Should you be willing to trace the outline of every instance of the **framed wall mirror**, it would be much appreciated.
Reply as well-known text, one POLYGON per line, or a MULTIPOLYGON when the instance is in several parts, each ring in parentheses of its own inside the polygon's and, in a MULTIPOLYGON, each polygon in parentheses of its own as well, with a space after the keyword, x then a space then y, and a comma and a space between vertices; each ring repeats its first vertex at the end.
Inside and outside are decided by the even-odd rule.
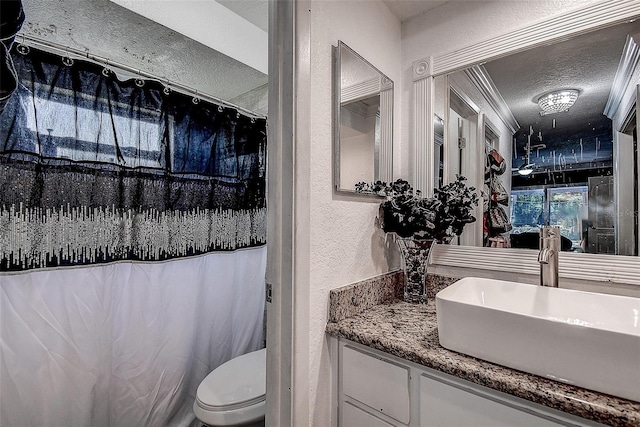
POLYGON ((604 2, 586 8, 577 13, 567 13, 550 22, 546 38, 530 41, 526 36, 532 30, 525 28, 463 49, 414 62, 414 98, 426 95, 426 101, 417 103, 413 112, 417 136, 424 132, 428 137, 416 141, 416 155, 421 153, 427 173, 420 175, 420 164, 416 169, 416 180, 429 189, 448 182, 455 173, 462 173, 479 189, 484 189, 490 200, 483 211, 498 203, 511 220, 507 230, 488 235, 481 223, 464 231, 470 235, 460 237, 460 251, 454 247, 442 249, 442 263, 460 264, 462 256, 476 260, 475 268, 486 269, 482 252, 485 246, 519 248, 487 253, 492 259, 491 268, 508 270, 514 265, 536 272, 535 251, 539 243, 538 228, 542 225, 561 225, 564 252, 572 261, 572 266, 564 264, 574 278, 640 283, 635 275, 626 271, 630 257, 639 255, 638 205, 640 200, 637 102, 640 89, 640 23, 637 12, 604 2), (419 117, 435 115, 444 119, 443 136, 419 117), (428 61, 429 76, 416 78, 416 67, 428 61), (589 278, 584 265, 598 265, 601 272, 589 278), (500 155, 492 172, 488 156, 493 149, 500 155), (440 152, 442 156, 442 171, 427 169, 436 167, 434 160, 440 152), (525 263, 522 249, 531 249, 532 256, 525 263), (494 179, 502 195, 493 191, 489 179, 494 179), (611 15, 601 18, 604 6, 611 15), (485 172, 479 175, 474 168, 483 168, 485 172), (511 45, 504 40, 517 40, 511 45))
POLYGON ((393 94, 394 86, 391 80, 340 40, 338 46, 333 48, 334 58, 334 91, 333 95, 334 123, 334 184, 337 192, 354 192, 357 182, 391 181, 392 175, 392 160, 393 94))
POLYGON ((637 137, 633 138, 635 106, 631 104, 613 111, 611 105, 617 91, 625 91, 639 83, 632 79, 625 84, 615 83, 620 63, 624 65, 627 52, 637 49, 634 40, 640 40, 640 21, 611 26, 555 43, 530 49, 447 74, 448 107, 444 106, 448 135, 445 146, 448 181, 456 174, 465 175, 476 187, 484 189, 484 234, 479 223, 465 231, 460 244, 537 249, 539 241, 539 226, 560 225, 565 251, 638 256, 638 165, 637 137), (499 117, 502 137, 487 139, 487 125, 482 132, 478 127, 481 113, 485 117, 499 117), (502 209, 510 219, 508 227, 492 224, 491 210, 502 209), (613 125, 616 118, 629 118, 623 127, 613 125))

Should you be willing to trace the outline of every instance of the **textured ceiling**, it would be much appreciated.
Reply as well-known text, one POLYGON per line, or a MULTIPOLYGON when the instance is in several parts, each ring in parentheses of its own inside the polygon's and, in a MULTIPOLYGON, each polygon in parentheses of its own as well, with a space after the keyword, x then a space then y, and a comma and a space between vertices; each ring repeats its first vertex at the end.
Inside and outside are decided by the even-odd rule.
POLYGON ((240 62, 157 23, 109 1, 99 0, 23 0, 26 18, 22 31, 29 35, 90 52, 187 86, 209 95, 225 100, 229 100, 266 84, 268 80, 266 75, 240 62))
POLYGON ((402 22, 404 21, 445 3, 450 0, 383 0, 384 2, 394 15, 402 22))
POLYGON ((484 66, 523 130, 533 126, 535 131, 552 129, 552 120, 556 119, 558 128, 585 128, 603 119, 603 113, 626 40, 627 34, 635 35, 634 39, 640 42, 640 21, 620 25, 581 35, 562 42, 529 50, 486 63, 484 66), (573 88, 581 91, 578 100, 569 111, 540 117, 537 102, 538 97, 546 92, 565 88, 573 88))

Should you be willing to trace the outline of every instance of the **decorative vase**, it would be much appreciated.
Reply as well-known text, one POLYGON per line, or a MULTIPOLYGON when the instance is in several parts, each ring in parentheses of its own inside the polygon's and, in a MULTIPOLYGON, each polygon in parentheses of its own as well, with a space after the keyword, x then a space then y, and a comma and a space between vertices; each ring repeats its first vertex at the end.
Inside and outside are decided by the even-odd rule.
POLYGON ((427 292, 426 279, 428 258, 431 249, 434 243, 434 239, 421 239, 405 238, 396 236, 396 241, 400 249, 402 261, 402 267, 405 275, 404 300, 411 303, 427 303, 427 292))

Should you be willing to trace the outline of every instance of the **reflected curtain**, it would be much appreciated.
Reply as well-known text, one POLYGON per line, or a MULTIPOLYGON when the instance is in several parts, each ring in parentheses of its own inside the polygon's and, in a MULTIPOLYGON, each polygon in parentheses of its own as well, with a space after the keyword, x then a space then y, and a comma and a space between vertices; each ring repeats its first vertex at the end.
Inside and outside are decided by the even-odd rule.
POLYGON ((24 270, 43 267, 90 264, 122 260, 155 261, 222 250, 232 250, 265 244, 266 235, 265 180, 266 120, 249 117, 229 108, 224 108, 164 89, 161 83, 138 79, 120 80, 112 70, 86 61, 72 60, 32 49, 28 55, 13 54, 20 84, 0 117, 0 270, 24 270))

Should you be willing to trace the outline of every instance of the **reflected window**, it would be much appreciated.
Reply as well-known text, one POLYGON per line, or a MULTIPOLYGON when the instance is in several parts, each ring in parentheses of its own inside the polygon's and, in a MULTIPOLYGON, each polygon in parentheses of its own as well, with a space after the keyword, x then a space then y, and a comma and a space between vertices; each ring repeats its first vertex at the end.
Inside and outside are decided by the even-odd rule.
MULTIPOLYGON (((585 237, 584 225, 588 218, 588 186, 574 186, 573 187, 528 189, 524 190, 512 190, 510 201, 510 216, 513 227, 511 234, 517 234, 538 233, 541 226, 548 225, 560 227, 562 236, 571 241, 571 250, 582 250, 585 237)), ((538 244, 534 239, 531 244, 538 244)))
POLYGON ((511 223, 513 227, 511 233, 516 234, 528 232, 538 232, 539 227, 545 224, 546 221, 544 208, 545 204, 544 189, 533 189, 531 190, 515 190, 511 192, 510 201, 511 223))
POLYGON ((549 225, 560 227, 562 236, 569 238, 572 242, 572 248, 581 247, 585 236, 583 236, 583 225, 588 219, 588 186, 578 186, 580 187, 552 188, 548 188, 549 225))

